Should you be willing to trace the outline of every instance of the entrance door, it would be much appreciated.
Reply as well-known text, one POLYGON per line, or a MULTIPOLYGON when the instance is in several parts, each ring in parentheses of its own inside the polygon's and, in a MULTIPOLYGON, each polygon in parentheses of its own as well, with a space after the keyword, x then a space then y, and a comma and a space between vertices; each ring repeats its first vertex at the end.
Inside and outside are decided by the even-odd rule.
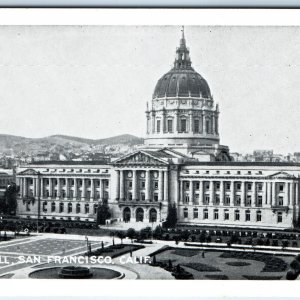
POLYGON ((130 222, 131 214, 130 208, 126 207, 123 212, 123 221, 126 222, 130 222))
POLYGON ((142 208, 138 208, 136 211, 136 221, 139 222, 143 222, 144 216, 144 210, 142 208))

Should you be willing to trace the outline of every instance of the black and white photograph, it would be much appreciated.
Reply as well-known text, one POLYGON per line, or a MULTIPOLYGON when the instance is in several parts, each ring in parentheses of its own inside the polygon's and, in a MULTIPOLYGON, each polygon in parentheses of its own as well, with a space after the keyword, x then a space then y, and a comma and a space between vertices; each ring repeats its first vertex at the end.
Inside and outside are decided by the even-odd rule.
POLYGON ((126 26, 118 25, 26 26, 0 26, 0 279, 77 279, 242 280, 297 280, 300 273, 300 142, 299 134, 300 62, 300 26, 210 26, 182 25, 179 19, 177 25, 126 26))

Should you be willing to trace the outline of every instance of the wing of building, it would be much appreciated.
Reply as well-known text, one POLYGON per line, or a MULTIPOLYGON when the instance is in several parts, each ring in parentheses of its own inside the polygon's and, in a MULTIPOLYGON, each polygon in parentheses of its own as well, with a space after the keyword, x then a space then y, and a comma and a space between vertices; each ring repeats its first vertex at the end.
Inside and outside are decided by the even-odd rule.
POLYGON ((122 157, 110 163, 95 161, 82 162, 78 161, 41 162, 24 165, 19 168, 17 174, 17 182, 21 187, 18 202, 18 215, 22 218, 95 222, 98 207, 102 203, 107 203, 111 214, 110 220, 118 222, 132 222, 157 223, 165 221, 167 217, 169 204, 175 204, 178 216, 178 222, 182 224, 214 226, 226 226, 291 229, 299 224, 299 184, 300 164, 278 163, 267 162, 261 163, 233 162, 229 152, 229 148, 220 144, 218 125, 219 107, 215 104, 206 80, 192 68, 189 50, 183 32, 179 46, 176 50, 176 57, 173 68, 158 80, 151 101, 147 106, 146 116, 147 128, 145 144, 140 150, 122 157))

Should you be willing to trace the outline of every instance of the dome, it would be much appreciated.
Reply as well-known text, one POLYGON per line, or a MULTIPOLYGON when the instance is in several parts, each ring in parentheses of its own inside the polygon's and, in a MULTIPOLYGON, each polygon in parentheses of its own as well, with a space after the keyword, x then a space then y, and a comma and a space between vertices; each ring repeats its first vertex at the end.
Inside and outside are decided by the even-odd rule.
POLYGON ((211 98, 211 95, 209 87, 205 79, 199 74, 192 69, 178 69, 174 68, 159 79, 157 83, 154 91, 153 98, 170 97, 196 97, 211 98))
POLYGON ((205 79, 192 68, 190 59, 189 50, 186 46, 186 41, 184 36, 184 32, 182 29, 182 37, 180 41, 180 46, 176 50, 176 58, 174 63, 174 67, 167 73, 161 77, 157 83, 153 94, 153 98, 170 97, 196 97, 211 98, 211 95, 209 87, 205 79))

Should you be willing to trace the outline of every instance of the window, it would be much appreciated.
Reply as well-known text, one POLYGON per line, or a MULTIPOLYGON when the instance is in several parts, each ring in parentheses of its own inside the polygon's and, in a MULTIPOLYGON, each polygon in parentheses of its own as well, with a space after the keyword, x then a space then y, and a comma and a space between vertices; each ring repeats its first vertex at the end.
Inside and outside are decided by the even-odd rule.
POLYGON ((55 208, 56 208, 55 202, 52 202, 51 205, 51 212, 55 212, 55 208))
POLYGON ((88 214, 89 212, 89 204, 85 204, 85 214, 88 214))
POLYGON ((220 182, 217 182, 215 186, 216 188, 216 190, 220 190, 220 182))
POLYGON ((208 209, 204 209, 203 212, 203 219, 208 219, 208 209))
POLYGON ((214 218, 216 221, 219 217, 219 211, 218 210, 214 210, 214 218))
POLYGON ((210 182, 205 182, 205 189, 208 190, 209 190, 210 186, 210 182))
POLYGON ((248 210, 246 210, 245 215, 245 221, 250 221, 250 211, 248 210))
POLYGON ((157 202, 158 202, 158 194, 156 192, 154 195, 154 201, 157 202))
POLYGON ((141 193, 141 200, 144 201, 145 201, 145 193, 141 193))
POLYGON ((252 187, 252 185, 253 184, 249 183, 247 185, 247 190, 250 191, 251 191, 252 187))
POLYGON ((94 209, 93 210, 94 214, 96 214, 98 209, 98 205, 96 204, 94 204, 94 209))
POLYGON ((246 200, 245 206, 246 205, 247 206, 251 206, 251 195, 247 195, 246 200))
POLYGON ((262 207, 262 197, 260 194, 257 198, 257 205, 258 207, 262 207))
POLYGON ((128 199, 131 200, 132 200, 132 193, 128 193, 128 199))
POLYGON ((157 133, 160 133, 161 121, 159 120, 157 120, 157 133))
POLYGON ((229 220, 229 212, 230 211, 226 210, 224 212, 224 220, 229 220))
POLYGON ((47 212, 47 201, 44 201, 42 205, 42 208, 43 212, 47 212))
POLYGON ((284 189, 284 184, 279 184, 279 190, 281 193, 284 189))
POLYGON ((128 184, 128 188, 130 188, 131 190, 132 186, 132 181, 129 181, 128 184))
POLYGON ((76 206, 76 213, 80 213, 81 208, 79 203, 77 203, 76 206))
POLYGON ((280 223, 282 222, 282 212, 278 212, 277 217, 277 222, 280 223))
POLYGON ((204 201, 204 205, 208 205, 210 200, 210 196, 209 195, 205 195, 204 201))
POLYGON ((236 188, 239 192, 241 189, 241 183, 237 183, 236 186, 236 188))
POLYGON ((241 211, 237 210, 235 212, 235 221, 239 221, 240 219, 240 212, 241 211))
POLYGON ((241 204, 241 196, 239 195, 238 194, 235 198, 235 204, 236 206, 240 206, 241 204))
POLYGON ((278 198, 278 206, 283 206, 283 198, 284 197, 280 196, 278 198))
POLYGON ((141 181, 141 189, 145 189, 145 181, 141 181))
POLYGON ((182 132, 186 132, 187 131, 186 120, 187 119, 183 119, 179 120, 181 121, 181 130, 182 132))
POLYGON ((191 184, 187 181, 183 183, 185 184, 184 185, 185 189, 189 189, 189 184, 191 184))
POLYGON ((64 203, 60 203, 59 206, 59 213, 62 213, 64 210, 64 203))
POLYGON ((86 198, 89 199, 90 199, 91 195, 91 191, 86 191, 86 198))
POLYGON ((198 218, 198 209, 196 208, 194 208, 193 213, 193 218, 196 219, 198 218))
POLYGON ((188 218, 188 208, 184 208, 183 215, 184 218, 188 218))
POLYGON ((154 189, 157 190, 158 188, 158 181, 154 181, 154 189))
POLYGON ((206 120, 206 133, 209 133, 207 134, 211 133, 210 122, 209 120, 206 120))
POLYGON ((185 203, 187 203, 189 202, 189 194, 185 194, 185 199, 184 197, 185 203))
POLYGON ((215 205, 219 205, 220 203, 220 195, 215 195, 215 205))
POLYGON ((256 216, 256 220, 257 222, 261 222, 261 217, 262 219, 261 212, 262 211, 257 211, 256 216))
POLYGON ((72 203, 68 203, 68 213, 72 213, 72 203))
POLYGON ((258 191, 262 191, 262 189, 263 185, 260 183, 257 185, 258 191))
POLYGON ((226 195, 225 198, 225 203, 223 204, 227 205, 230 205, 230 196, 226 195))
POLYGON ((200 184, 201 183, 197 182, 195 184, 195 189, 198 190, 200 189, 200 184))
POLYGON ((168 121, 167 119, 167 128, 168 132, 171 132, 169 133, 173 132, 173 120, 169 119, 168 121))
POLYGON ((194 122, 194 133, 199 133, 200 131, 200 125, 199 127, 200 124, 198 119, 195 119, 194 122))

